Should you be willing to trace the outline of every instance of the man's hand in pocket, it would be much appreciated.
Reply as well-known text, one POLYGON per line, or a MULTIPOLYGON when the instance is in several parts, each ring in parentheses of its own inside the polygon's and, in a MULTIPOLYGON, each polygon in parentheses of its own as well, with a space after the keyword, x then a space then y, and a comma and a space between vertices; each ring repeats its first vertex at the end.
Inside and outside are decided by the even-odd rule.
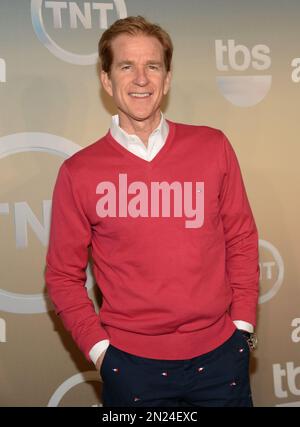
MULTIPOLYGON (((98 370, 99 374, 100 374, 100 372, 100 371, 104 357, 107 350, 107 349, 103 351, 97 360, 96 365, 96 369, 98 370)), ((100 376, 100 379, 103 383, 103 380, 101 376, 101 374, 100 376)))

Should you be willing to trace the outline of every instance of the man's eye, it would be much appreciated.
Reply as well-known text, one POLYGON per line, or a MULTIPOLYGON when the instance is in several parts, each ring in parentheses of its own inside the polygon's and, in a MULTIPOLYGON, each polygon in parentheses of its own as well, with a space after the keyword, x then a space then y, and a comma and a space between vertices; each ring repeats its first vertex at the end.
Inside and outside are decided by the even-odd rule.
POLYGON ((152 70, 158 70, 159 68, 159 66, 155 65, 149 65, 149 68, 152 70))
POLYGON ((131 66, 129 65, 125 65, 120 68, 123 70, 129 70, 131 66))

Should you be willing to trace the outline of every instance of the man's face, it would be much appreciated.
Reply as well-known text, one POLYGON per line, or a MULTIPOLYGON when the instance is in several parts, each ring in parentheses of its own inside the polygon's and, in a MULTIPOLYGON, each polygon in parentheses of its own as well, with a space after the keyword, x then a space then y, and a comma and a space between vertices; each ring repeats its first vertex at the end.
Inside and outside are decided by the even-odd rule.
POLYGON ((116 37, 112 43, 113 60, 110 75, 102 71, 101 76, 101 80, 104 88, 110 96, 112 96, 118 109, 120 124, 125 130, 132 130, 132 123, 142 122, 157 125, 160 119, 160 106, 164 95, 166 95, 169 89, 171 77, 171 73, 166 71, 164 62, 163 49, 160 43, 156 38, 143 35, 129 36, 131 35, 123 34, 116 37))

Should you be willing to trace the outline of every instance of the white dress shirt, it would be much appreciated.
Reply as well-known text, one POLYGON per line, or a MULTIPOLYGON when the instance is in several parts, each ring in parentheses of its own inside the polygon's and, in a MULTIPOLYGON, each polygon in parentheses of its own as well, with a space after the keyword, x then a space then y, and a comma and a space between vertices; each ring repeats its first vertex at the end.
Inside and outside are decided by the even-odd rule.
POLYGON ((161 116, 161 120, 157 128, 153 131, 149 137, 147 147, 145 145, 141 139, 137 135, 131 134, 126 133, 119 125, 119 119, 118 115, 113 116, 110 129, 110 132, 113 138, 121 145, 129 151, 139 157, 147 161, 151 161, 158 153, 163 146, 167 138, 169 131, 169 126, 162 113, 161 116))
MULTIPOLYGON (((151 161, 159 152, 165 143, 169 132, 169 125, 161 112, 161 120, 157 128, 153 131, 149 137, 147 147, 145 145, 139 137, 135 135, 131 135, 125 132, 119 125, 119 115, 113 115, 110 128, 110 132, 113 138, 122 146, 135 155, 147 161, 151 161)), ((101 353, 105 351, 109 345, 109 340, 105 339, 95 344, 88 354, 95 365, 101 353)), ((252 332, 254 331, 253 325, 247 322, 239 320, 234 321, 237 328, 252 332)))

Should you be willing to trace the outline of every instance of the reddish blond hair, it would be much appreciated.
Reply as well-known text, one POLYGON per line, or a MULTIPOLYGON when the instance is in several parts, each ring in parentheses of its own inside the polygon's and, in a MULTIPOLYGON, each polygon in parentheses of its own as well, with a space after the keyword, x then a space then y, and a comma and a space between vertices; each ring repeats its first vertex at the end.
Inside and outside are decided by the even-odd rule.
POLYGON ((141 16, 131 16, 126 18, 115 21, 102 35, 99 42, 98 47, 99 56, 102 70, 109 74, 113 60, 113 54, 111 46, 113 40, 120 34, 128 34, 134 36, 140 34, 154 37, 162 44, 164 55, 164 62, 166 70, 170 72, 173 52, 173 46, 172 41, 168 33, 157 24, 153 24, 141 16))

